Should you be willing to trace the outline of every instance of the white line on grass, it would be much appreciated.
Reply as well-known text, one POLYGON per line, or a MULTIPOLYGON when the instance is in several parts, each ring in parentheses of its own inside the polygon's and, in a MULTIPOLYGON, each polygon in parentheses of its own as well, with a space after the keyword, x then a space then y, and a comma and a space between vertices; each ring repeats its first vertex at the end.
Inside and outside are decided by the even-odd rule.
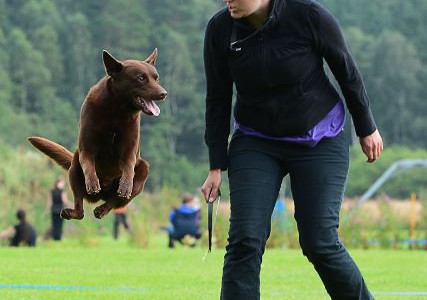
POLYGON ((73 286, 51 285, 43 285, 23 284, 0 284, 0 289, 30 289, 53 290, 92 290, 115 291, 138 292, 144 292, 147 290, 143 288, 133 287, 108 287, 86 286, 73 286))
MULTIPOLYGON (((147 290, 143 288, 133 287, 108 287, 86 286, 73 286, 51 285, 42 285, 20 284, 0 284, 0 289, 30 289, 53 290, 92 290, 115 291, 138 292, 144 292, 147 290)), ((427 295, 427 291, 397 291, 385 292, 382 291, 378 292, 373 292, 374 295, 389 295, 412 296, 416 296, 427 295)), ((273 292, 273 296, 274 295, 286 294, 279 292, 273 292)))
POLYGON ((410 291, 402 292, 394 291, 392 292, 373 292, 373 294, 378 295, 395 295, 410 296, 414 296, 427 295, 427 291, 410 291))
MULTIPOLYGON (((427 296, 427 291, 392 291, 388 292, 381 291, 377 292, 372 292, 372 294, 377 295, 390 295, 409 296, 427 296)), ((275 296, 281 296, 288 293, 284 292, 273 292, 272 295, 275 296)), ((321 294, 321 292, 317 292, 316 294, 321 294)))

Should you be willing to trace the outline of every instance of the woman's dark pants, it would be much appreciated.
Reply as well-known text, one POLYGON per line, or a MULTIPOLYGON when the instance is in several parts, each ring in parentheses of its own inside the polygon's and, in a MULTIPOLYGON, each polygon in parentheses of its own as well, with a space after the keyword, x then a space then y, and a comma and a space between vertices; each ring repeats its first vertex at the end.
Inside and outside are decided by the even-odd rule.
POLYGON ((51 213, 52 223, 52 237, 54 240, 58 240, 58 241, 62 239, 63 225, 63 220, 60 215, 60 212, 53 212, 51 213))
POLYGON ((126 213, 115 213, 113 228, 113 237, 114 239, 118 239, 119 232, 119 228, 120 224, 123 224, 124 228, 129 231, 130 229, 129 223, 128 222, 126 213))
POLYGON ((349 159, 348 143, 343 133, 332 139, 324 139, 316 146, 312 148, 289 143, 246 136, 237 131, 231 141, 229 151, 229 176, 231 211, 229 235, 224 262, 221 295, 221 300, 245 300, 260 299, 260 269, 266 241, 270 233, 271 216, 284 175, 289 174, 295 206, 295 217, 298 227, 300 244, 303 253, 314 266, 332 299, 372 299, 359 270, 339 239, 337 231, 339 223, 339 214, 347 176, 349 159))

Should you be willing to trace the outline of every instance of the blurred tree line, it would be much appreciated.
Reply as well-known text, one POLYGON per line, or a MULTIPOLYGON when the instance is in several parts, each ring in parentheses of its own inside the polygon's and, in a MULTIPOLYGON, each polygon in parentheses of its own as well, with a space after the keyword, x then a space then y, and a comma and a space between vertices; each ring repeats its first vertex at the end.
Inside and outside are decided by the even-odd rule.
MULTIPOLYGON (((158 68, 162 83, 169 93, 167 101, 161 103, 161 115, 157 118, 144 116, 142 127, 142 155, 150 162, 152 171, 148 185, 148 189, 155 190, 166 184, 194 188, 202 183, 207 170, 207 155, 203 140, 204 126, 204 75, 202 55, 204 29, 208 20, 223 4, 221 0, 146 0, 132 1, 116 0, 94 1, 52 0, 0 0, 0 141, 14 147, 26 143, 25 138, 30 135, 40 135, 60 143, 71 149, 75 149, 76 143, 79 110, 88 90, 104 73, 101 56, 102 49, 106 49, 120 59, 144 59, 157 46, 159 50, 158 68)), ((423 88, 427 81, 427 52, 421 49, 427 48, 427 0, 402 1, 398 0, 320 0, 339 19, 350 47, 364 78, 376 120, 387 146, 402 145, 410 148, 427 147, 427 101, 424 101, 423 88)))

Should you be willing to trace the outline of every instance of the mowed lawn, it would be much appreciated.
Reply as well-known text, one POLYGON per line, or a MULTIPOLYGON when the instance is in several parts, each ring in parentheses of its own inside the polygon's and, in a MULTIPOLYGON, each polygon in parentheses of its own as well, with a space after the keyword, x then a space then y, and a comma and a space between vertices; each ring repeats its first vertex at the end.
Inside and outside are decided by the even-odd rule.
MULTIPOLYGON (((0 247, 0 299, 64 299, 90 300, 95 299, 145 299, 156 300, 219 299, 220 281, 224 249, 215 249, 202 261, 206 249, 205 244, 195 248, 187 248, 180 246, 173 250, 166 249, 166 236, 152 238, 153 241, 147 249, 140 249, 129 246, 124 236, 116 242, 106 238, 98 241, 97 247, 85 248, 72 241, 66 241, 59 243, 45 243, 34 249, 23 248, 15 249, 0 247)), ((357 250, 352 250, 352 254, 361 269, 370 288, 375 294, 375 299, 427 299, 427 251, 357 250)), ((262 270, 261 299, 265 300, 272 299, 319 300, 329 298, 314 270, 299 250, 279 249, 266 249, 262 270)))

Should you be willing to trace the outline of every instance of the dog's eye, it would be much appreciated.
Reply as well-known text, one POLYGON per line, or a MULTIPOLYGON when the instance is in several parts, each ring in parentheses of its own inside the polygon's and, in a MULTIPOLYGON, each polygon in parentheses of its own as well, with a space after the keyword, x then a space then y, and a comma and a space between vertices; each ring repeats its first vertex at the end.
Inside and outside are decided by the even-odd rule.
POLYGON ((138 75, 137 78, 140 82, 143 82, 145 79, 146 78, 142 75, 138 75))

